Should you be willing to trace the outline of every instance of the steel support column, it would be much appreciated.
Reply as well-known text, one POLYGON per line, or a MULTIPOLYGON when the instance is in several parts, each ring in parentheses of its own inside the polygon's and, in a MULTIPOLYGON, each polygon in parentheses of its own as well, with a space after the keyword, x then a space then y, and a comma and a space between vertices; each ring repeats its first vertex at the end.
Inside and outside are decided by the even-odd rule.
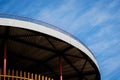
MULTIPOLYGON (((7 50, 7 43, 5 41, 4 46, 4 57, 3 70, 3 75, 6 75, 6 66, 7 62, 6 58, 7 50)), ((5 80, 5 76, 4 79, 5 80)))
POLYGON ((59 68, 60 80, 63 80, 62 69, 62 63, 61 56, 59 56, 59 68))

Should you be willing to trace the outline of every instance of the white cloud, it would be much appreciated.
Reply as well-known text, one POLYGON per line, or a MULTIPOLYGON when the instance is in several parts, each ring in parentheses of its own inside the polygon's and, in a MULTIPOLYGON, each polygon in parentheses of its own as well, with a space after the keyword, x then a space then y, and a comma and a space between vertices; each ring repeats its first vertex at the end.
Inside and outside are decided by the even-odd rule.
POLYGON ((97 2, 99 3, 95 3, 97 4, 95 5, 89 9, 88 10, 88 11, 79 16, 78 17, 77 19, 73 20, 73 22, 70 28, 71 28, 71 31, 69 32, 74 32, 79 31, 80 33, 81 34, 86 33, 93 29, 95 26, 100 25, 109 20, 112 16, 109 12, 108 10, 104 9, 101 8, 101 7, 103 3, 97 2), (78 28, 82 28, 80 29, 78 31, 78 28))
MULTIPOLYGON (((41 9, 41 7, 39 11, 39 6, 35 7, 36 6, 36 2, 34 7, 32 4, 33 4, 32 2, 28 5, 27 6, 23 4, 23 2, 20 4, 24 6, 22 10, 18 10, 18 11, 16 10, 22 6, 16 6, 16 8, 13 7, 13 5, 17 5, 16 2, 10 1, 7 6, 6 4, 2 11, 5 12, 10 9, 16 12, 19 12, 19 14, 24 15, 26 14, 28 18, 30 14, 32 14, 34 15, 29 17, 34 17, 35 19, 39 19, 57 26, 70 32, 75 35, 79 34, 78 35, 78 38, 80 38, 91 31, 92 30, 97 27, 100 26, 99 30, 95 31, 97 32, 93 32, 94 34, 89 33, 91 34, 85 35, 89 38, 85 38, 87 42, 85 43, 90 43, 88 46, 94 53, 97 57, 100 62, 101 71, 103 71, 102 74, 104 76, 104 80, 106 78, 110 78, 109 76, 113 75, 115 70, 119 70, 120 66, 119 63, 120 65, 119 57, 120 59, 119 50, 120 45, 116 47, 115 45, 119 44, 120 42, 119 36, 120 32, 116 31, 116 25, 109 23, 111 24, 106 24, 105 22, 111 20, 112 18, 113 22, 111 23, 115 23, 117 21, 119 24, 120 14, 120 8, 118 12, 116 9, 113 9, 117 11, 112 12, 113 8, 117 6, 118 5, 120 0, 113 0, 108 3, 105 3, 103 2, 108 0, 100 0, 95 2, 97 3, 93 4, 91 5, 94 5, 86 9, 82 9, 86 6, 76 6, 77 0, 64 0, 61 4, 56 7, 56 5, 53 7, 52 8, 47 5, 41 9), (103 24, 105 23, 105 24, 104 28, 103 26, 101 27, 102 23, 103 24), (109 55, 111 54, 112 56, 109 55), (12 8, 14 9, 11 9, 12 8), (119 55, 116 55, 117 54, 119 55)), ((78 4, 82 4, 82 2, 78 4)), ((120 29, 119 27, 118 29, 120 29)))
MULTIPOLYGON (((48 6, 47 6, 41 10, 40 11, 36 16, 37 19, 40 19, 44 21, 57 26, 65 30, 66 30, 71 33, 76 34, 77 31, 77 34, 83 35, 88 32, 92 30, 94 27, 103 23, 106 21, 108 21, 112 16, 109 11, 109 10, 111 7, 107 5, 114 5, 112 4, 113 2, 107 3, 106 4, 106 5, 103 5, 104 1, 97 1, 94 5, 89 8, 86 9, 88 10, 83 11, 82 9, 86 6, 76 6, 77 2, 76 0, 68 0, 70 1, 64 0, 66 1, 63 1, 60 5, 56 7, 52 7, 52 8, 48 6), (103 8, 106 7, 108 8, 103 8)), ((116 2, 114 2, 114 3, 115 6, 116 2)), ((83 2, 79 3, 82 4, 82 3, 83 2)))
MULTIPOLYGON (((98 27, 96 31, 94 31, 94 34, 92 34, 85 39, 89 42, 91 42, 88 44, 92 44, 97 41, 102 40, 108 39, 109 38, 107 37, 112 38, 119 36, 117 35, 120 34, 120 32, 117 32, 115 31, 119 29, 119 26, 111 24, 107 24, 109 25, 105 25, 99 28, 98 27), (94 42, 93 40, 94 38, 94 42)), ((91 33, 93 33, 92 31, 91 33)))
POLYGON ((119 2, 119 0, 114 0, 108 5, 110 9, 111 8, 112 8, 118 5, 119 5, 120 0, 119 2))
POLYGON ((47 21, 52 20, 53 22, 57 20, 56 19, 60 19, 60 17, 61 17, 66 13, 72 10, 73 9, 74 9, 75 0, 70 0, 67 2, 68 1, 63 1, 63 3, 57 7, 52 8, 54 7, 50 8, 51 7, 47 6, 39 12, 39 14, 35 16, 43 19, 45 19, 49 20, 47 21), (55 19, 52 18, 54 17, 55 19))
POLYGON ((36 18, 40 19, 44 21, 57 26, 65 30, 66 28, 68 30, 70 26, 69 26, 73 21, 76 16, 77 10, 78 12, 76 5, 76 0, 68 0, 70 1, 64 0, 63 2, 56 7, 57 6, 50 8, 52 7, 47 6, 41 10, 40 11, 36 16, 36 18))
POLYGON ((108 58, 102 61, 104 62, 101 62, 102 66, 101 67, 104 74, 102 75, 106 76, 109 76, 115 73, 115 70, 119 70, 120 66, 120 59, 119 61, 120 55, 115 55, 115 56, 108 58))
MULTIPOLYGON (((105 40, 102 40, 89 46, 90 49, 96 53, 100 53, 100 55, 102 51, 103 53, 107 48, 112 47, 114 46, 112 45, 118 44, 120 41, 119 39, 114 39, 110 40, 109 41, 107 40, 103 41, 105 40)), ((106 52, 105 54, 107 54, 106 52)))

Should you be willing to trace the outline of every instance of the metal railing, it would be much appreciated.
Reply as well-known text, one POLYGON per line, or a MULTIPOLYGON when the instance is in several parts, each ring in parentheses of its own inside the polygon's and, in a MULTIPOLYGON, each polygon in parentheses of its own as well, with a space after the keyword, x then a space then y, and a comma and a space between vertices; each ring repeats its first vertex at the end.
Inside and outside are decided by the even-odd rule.
POLYGON ((6 75, 2 74, 2 69, 0 69, 0 80, 52 80, 54 79, 43 75, 30 73, 30 72, 21 71, 15 70, 17 71, 13 70, 9 70, 11 69, 7 70, 7 71, 6 75))

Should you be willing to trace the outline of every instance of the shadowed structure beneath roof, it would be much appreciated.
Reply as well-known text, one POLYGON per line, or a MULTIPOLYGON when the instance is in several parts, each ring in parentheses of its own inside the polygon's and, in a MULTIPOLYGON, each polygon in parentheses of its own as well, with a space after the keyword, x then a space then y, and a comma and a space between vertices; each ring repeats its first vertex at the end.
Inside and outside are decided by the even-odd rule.
POLYGON ((59 56, 61 56, 62 66, 63 79, 66 80, 80 80, 78 79, 85 80, 99 80, 100 78, 98 70, 96 66, 90 58, 80 50, 73 46, 63 41, 56 38, 42 33, 20 28, 16 28, 11 26, 0 26, 0 51, 1 49, 0 58, 0 66, 2 69, 3 65, 3 48, 5 40, 6 40, 7 46, 7 69, 11 69, 27 71, 34 73, 45 75, 49 77, 51 77, 55 80, 59 79, 59 56))

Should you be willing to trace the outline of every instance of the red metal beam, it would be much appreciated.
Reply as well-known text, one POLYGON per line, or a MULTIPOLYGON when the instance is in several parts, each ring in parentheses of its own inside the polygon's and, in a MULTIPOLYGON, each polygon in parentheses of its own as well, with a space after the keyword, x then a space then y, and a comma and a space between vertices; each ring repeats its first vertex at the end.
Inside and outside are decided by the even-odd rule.
POLYGON ((60 76, 60 80, 63 80, 62 71, 62 63, 61 56, 59 56, 59 70, 60 76))
MULTIPOLYGON (((4 46, 4 59, 3 70, 3 74, 6 75, 6 66, 7 62, 6 57, 7 49, 7 45, 5 41, 4 46)), ((4 79, 5 80, 5 76, 4 79)))

